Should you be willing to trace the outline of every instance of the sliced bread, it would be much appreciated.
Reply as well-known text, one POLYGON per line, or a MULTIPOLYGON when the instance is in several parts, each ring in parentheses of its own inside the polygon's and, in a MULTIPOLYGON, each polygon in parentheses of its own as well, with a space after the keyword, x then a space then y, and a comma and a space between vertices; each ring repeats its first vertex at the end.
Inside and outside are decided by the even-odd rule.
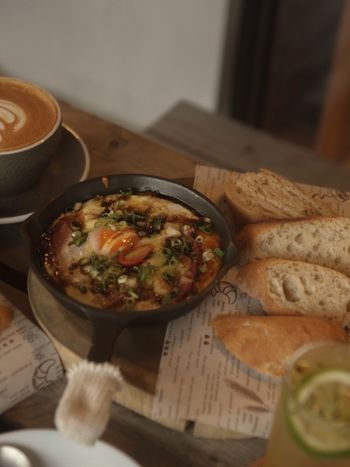
POLYGON ((291 315, 296 314, 309 315, 326 318, 343 325, 350 307, 350 278, 330 268, 298 261, 278 259, 264 259, 253 261, 242 267, 235 278, 236 285, 250 296, 259 300, 264 310, 269 314, 291 315))
POLYGON ((233 172, 224 186, 224 190, 225 196, 237 220, 241 223, 252 223, 275 219, 283 219, 300 218, 314 216, 330 216, 335 215, 333 208, 324 201, 316 201, 298 185, 279 175, 267 170, 263 169, 258 172, 249 172, 245 173, 233 172))
POLYGON ((313 342, 332 341, 343 343, 347 342, 346 332, 339 326, 321 318, 301 316, 244 316, 218 315, 211 323, 215 336, 223 342, 227 350, 248 366, 267 374, 274 376, 284 376, 290 359, 296 350, 302 346, 313 342))
POLYGON ((335 269, 350 277, 350 218, 342 217, 318 217, 307 219, 272 222, 246 225, 236 236, 236 243, 239 253, 239 261, 241 265, 256 259, 271 258, 280 258, 298 260, 321 265, 335 269))

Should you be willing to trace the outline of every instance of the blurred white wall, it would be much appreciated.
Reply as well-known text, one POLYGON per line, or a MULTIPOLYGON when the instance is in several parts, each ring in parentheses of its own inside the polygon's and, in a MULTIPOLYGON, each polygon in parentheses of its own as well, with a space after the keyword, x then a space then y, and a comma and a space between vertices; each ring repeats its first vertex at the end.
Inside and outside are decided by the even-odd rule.
POLYGON ((34 81, 46 87, 57 96, 87 110, 136 130, 142 129, 151 123, 180 99, 188 99, 210 110, 216 110, 228 6, 228 0, 18 0, 0 0, 0 75, 12 75, 34 81))

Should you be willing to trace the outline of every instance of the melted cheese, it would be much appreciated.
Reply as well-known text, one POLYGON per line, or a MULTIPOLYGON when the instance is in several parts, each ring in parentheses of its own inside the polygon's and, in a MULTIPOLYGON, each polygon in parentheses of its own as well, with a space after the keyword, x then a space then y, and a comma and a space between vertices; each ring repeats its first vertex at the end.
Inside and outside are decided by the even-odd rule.
POLYGON ((220 246, 219 237, 215 232, 205 233, 200 229, 202 225, 210 229, 210 222, 181 204, 150 194, 134 194, 130 196, 115 194, 91 199, 83 203, 77 203, 71 211, 63 214, 54 222, 44 237, 49 240, 49 248, 45 251, 46 268, 52 279, 61 284, 68 295, 81 302, 100 308, 144 310, 158 308, 165 304, 174 303, 184 300, 199 292, 211 282, 216 275, 221 265, 220 255, 214 253, 220 246))

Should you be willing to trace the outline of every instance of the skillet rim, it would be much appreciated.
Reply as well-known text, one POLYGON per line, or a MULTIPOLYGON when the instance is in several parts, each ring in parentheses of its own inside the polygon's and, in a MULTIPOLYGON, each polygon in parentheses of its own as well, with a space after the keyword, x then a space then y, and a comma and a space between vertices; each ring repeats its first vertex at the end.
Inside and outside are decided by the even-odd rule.
POLYGON ((29 217, 23 224, 23 230, 27 243, 30 259, 30 266, 40 281, 55 297, 59 302, 74 312, 86 318, 99 319, 103 317, 108 319, 138 321, 160 317, 159 321, 166 321, 179 317, 195 308, 210 292, 237 260, 237 250, 233 240, 233 233, 226 219, 219 209, 208 197, 197 190, 183 185, 175 180, 141 173, 122 173, 99 176, 75 183, 53 197, 43 206, 29 217), (53 282, 45 271, 43 264, 39 263, 38 242, 40 237, 51 222, 61 214, 69 209, 77 202, 83 202, 99 194, 110 194, 122 188, 133 186, 125 183, 120 187, 113 188, 113 181, 136 178, 139 182, 148 181, 155 181, 170 187, 175 190, 181 190, 193 199, 193 206, 172 194, 166 193, 148 186, 144 188, 135 187, 136 192, 151 192, 179 203, 200 214, 211 218, 222 242, 226 235, 225 255, 219 271, 210 283, 201 291, 188 299, 175 304, 163 305, 155 309, 138 311, 132 310, 124 310, 102 309, 81 303, 67 295, 58 285, 53 282), (39 222, 41 227, 40 219, 49 213, 50 220, 46 220, 46 226, 40 228, 40 235, 33 239, 31 234, 33 228, 38 227, 39 222), (198 201, 208 206, 215 214, 215 223, 210 215, 197 208, 198 201), (82 191, 86 187, 93 187, 101 184, 99 191, 95 189, 84 196, 79 195, 74 191, 82 191), (50 212, 52 207, 56 207, 63 199, 65 207, 59 209, 59 214, 50 212), (66 197, 74 198, 67 203, 66 197), (108 186, 106 187, 103 179, 108 181, 108 186), (220 233, 224 230, 224 235, 220 233))

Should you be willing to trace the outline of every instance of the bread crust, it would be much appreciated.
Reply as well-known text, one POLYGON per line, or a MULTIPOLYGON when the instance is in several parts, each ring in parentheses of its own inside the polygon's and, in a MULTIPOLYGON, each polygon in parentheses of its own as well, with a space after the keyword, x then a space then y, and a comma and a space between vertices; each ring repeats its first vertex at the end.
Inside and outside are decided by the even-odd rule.
POLYGON ((239 264, 243 265, 255 259, 278 258, 303 261, 332 268, 350 277, 350 218, 337 216, 333 217, 318 217, 303 219, 298 219, 283 221, 265 222, 247 225, 240 230, 235 239, 239 254, 239 264))
POLYGON ((346 332, 338 325, 321 318, 302 316, 246 316, 218 315, 211 323, 215 336, 223 343, 227 350, 248 366, 260 372, 273 376, 283 376, 286 372, 289 362, 295 351, 304 345, 314 342, 326 342, 331 341, 343 343, 347 342, 346 332))
POLYGON ((350 300, 350 278, 335 270, 321 266, 298 261, 278 259, 264 259, 251 262, 239 269, 235 279, 235 284, 243 291, 252 297, 259 300, 267 314, 291 315, 298 314, 322 317, 343 324, 346 317, 350 300))
POLYGON ((278 219, 288 219, 321 215, 324 216, 334 216, 335 212, 331 205, 324 201, 315 201, 310 194, 303 190, 301 186, 274 172, 261 168, 259 172, 249 172, 241 173, 232 171, 229 179, 224 186, 224 193, 233 213, 235 219, 241 225, 248 223, 253 223, 278 219))
POLYGON ((0 333, 6 329, 10 324, 13 318, 13 313, 9 306, 6 306, 2 304, 0 304, 0 333))

